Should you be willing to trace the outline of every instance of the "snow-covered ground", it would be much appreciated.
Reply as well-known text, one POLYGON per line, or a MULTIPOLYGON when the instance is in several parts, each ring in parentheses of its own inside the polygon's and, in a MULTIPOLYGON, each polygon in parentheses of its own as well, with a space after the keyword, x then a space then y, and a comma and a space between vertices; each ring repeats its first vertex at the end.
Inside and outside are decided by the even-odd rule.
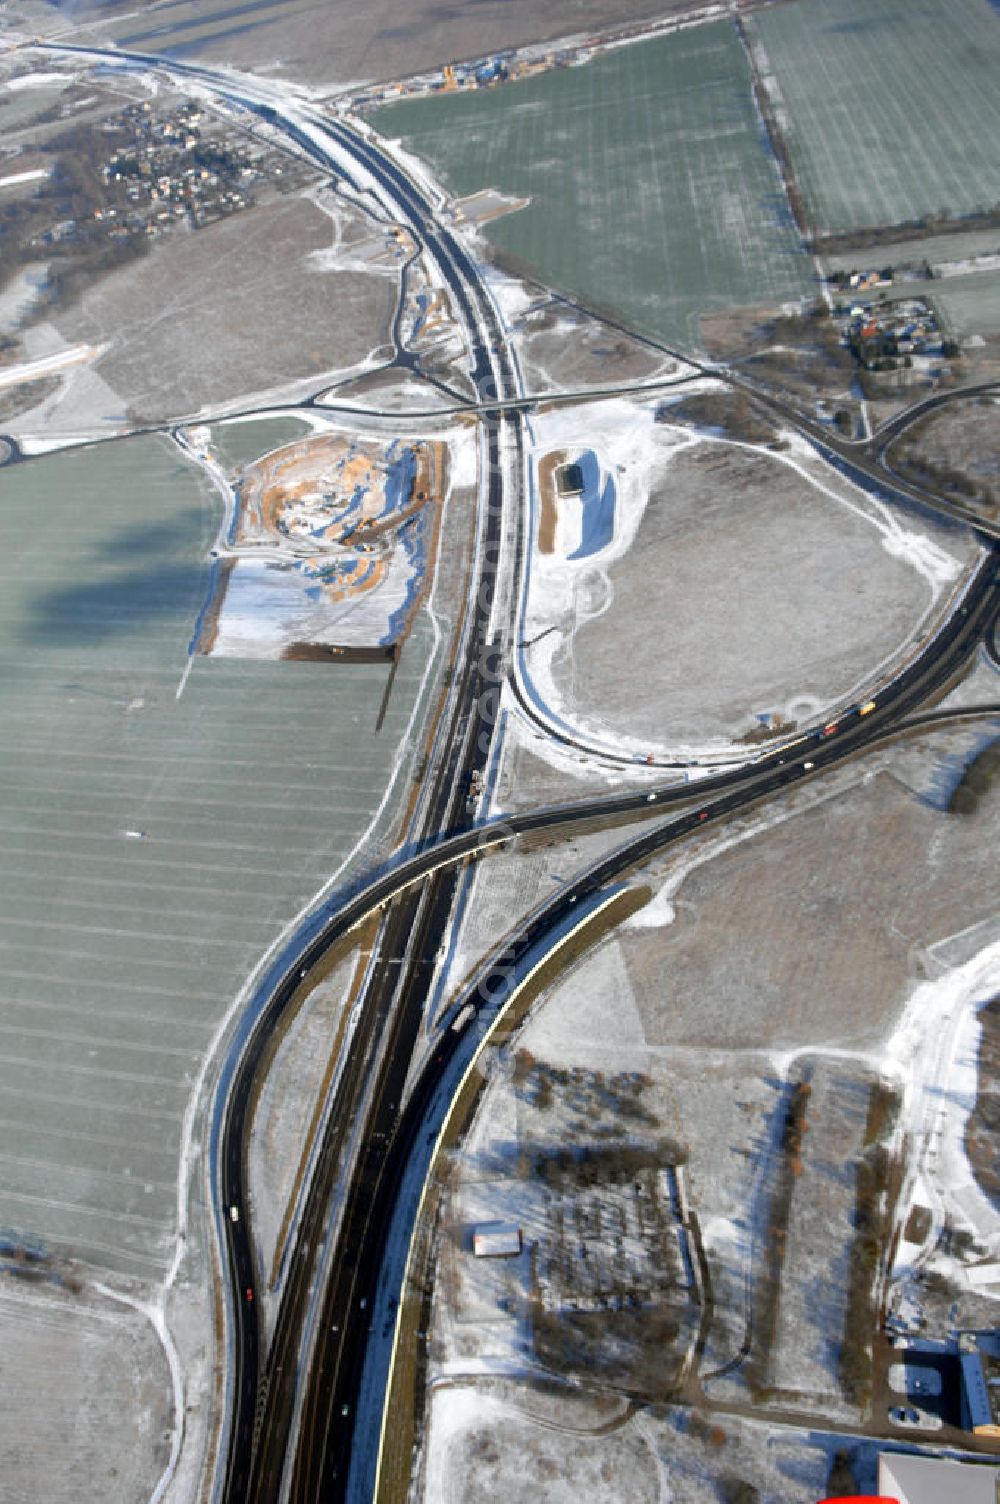
POLYGON ((283 1256, 293 1224, 296 1200, 308 1178, 307 1165, 315 1146, 320 1120, 319 1106, 325 1107, 348 1033, 347 1004, 358 958, 351 953, 312 990, 280 1043, 260 1096, 251 1131, 248 1164, 249 1199, 253 1209, 253 1228, 261 1278, 258 1292, 269 1330, 273 1327, 284 1272, 283 1256))
POLYGON ((886 681, 976 557, 966 539, 911 522, 835 474, 796 436, 784 434, 780 451, 730 443, 665 420, 670 409, 622 398, 545 411, 533 418, 533 544, 516 672, 537 719, 573 736, 596 754, 669 760, 734 759, 735 740, 763 720, 810 723, 886 681), (561 494, 536 468, 546 455, 564 456, 588 476, 583 495, 561 494))
POLYGON ((182 1418, 175 1410, 176 1390, 156 1325, 143 1307, 94 1285, 75 1293, 7 1273, 0 1294, 0 1370, 4 1378, 4 1402, 0 1410, 0 1465, 3 1498, 11 1504, 30 1504, 43 1499, 52 1504, 106 1504, 109 1499, 146 1500, 159 1497, 158 1483, 168 1475, 182 1418))
MULTIPOLYGON (((979 1010, 1000 992, 1000 940, 985 946, 965 964, 914 989, 885 1051, 884 1067, 888 1076, 897 1080, 902 1088, 902 1109, 898 1133, 901 1144, 905 1136, 908 1174, 901 1199, 903 1210, 913 1203, 928 1208, 933 1216, 930 1231, 918 1250, 902 1240, 895 1274, 902 1279, 921 1249, 933 1243, 945 1224, 968 1229, 994 1258, 1000 1256, 1000 1212, 978 1185, 965 1150, 965 1131, 978 1091, 979 1010)), ((933 1264, 963 1282, 963 1265, 938 1253, 933 1264)))
MULTIPOLYGON (((781 1229, 784 1252, 773 1324, 753 1382, 738 1365, 707 1387, 716 1410, 701 1433, 687 1408, 614 1429, 628 1457, 616 1465, 611 1496, 699 1501, 724 1496, 725 1478, 752 1481, 766 1499, 813 1501, 822 1494, 841 1437, 824 1434, 824 1421, 850 1425, 861 1413, 840 1391, 839 1352, 847 1306, 859 1163, 872 1150, 871 1113, 879 1086, 901 1093, 901 1110, 881 1141, 888 1152, 905 1152, 910 1172, 896 1211, 901 1222, 914 1202, 932 1208, 934 1226, 921 1250, 902 1242, 896 1283, 903 1290, 946 1220, 978 1240, 971 1269, 937 1255, 931 1265, 987 1301, 1000 1259, 1000 1216, 978 1186, 964 1150, 965 1127, 977 1090, 978 1010, 1000 987, 1000 943, 989 929, 998 894, 988 858, 998 813, 995 796, 965 821, 910 791, 890 773, 910 753, 904 744, 814 780, 777 804, 701 836, 635 878, 650 885, 650 902, 549 989, 495 1064, 460 1157, 450 1168, 441 1217, 422 1499, 449 1499, 473 1477, 481 1488, 538 1465, 559 1499, 587 1485, 585 1438, 598 1396, 609 1414, 617 1397, 596 1366, 545 1415, 528 1299, 545 1263, 473 1258, 466 1235, 476 1222, 498 1218, 520 1225, 528 1247, 545 1246, 558 1199, 524 1168, 532 1157, 573 1146, 596 1153, 616 1114, 590 1110, 617 1080, 642 1079, 642 1112, 627 1130, 629 1142, 682 1142, 691 1207, 698 1218, 716 1300, 702 1363, 704 1375, 738 1357, 773 1235, 789 1081, 811 1080, 804 1135, 781 1229), (760 1425, 727 1412, 730 1403, 813 1413, 809 1435, 783 1422, 760 1425), (918 981, 917 956, 937 956, 935 979, 918 981), (726 1443, 706 1441, 713 1424, 726 1443)), ((504 923, 491 893, 512 890, 514 855, 480 863, 464 943, 504 923)), ((926 732, 913 740, 926 760, 951 757, 952 732, 926 732)), ((578 1224, 596 1260, 602 1234, 585 1219, 578 1224)), ((594 853, 576 849, 555 872, 566 876, 594 853)))

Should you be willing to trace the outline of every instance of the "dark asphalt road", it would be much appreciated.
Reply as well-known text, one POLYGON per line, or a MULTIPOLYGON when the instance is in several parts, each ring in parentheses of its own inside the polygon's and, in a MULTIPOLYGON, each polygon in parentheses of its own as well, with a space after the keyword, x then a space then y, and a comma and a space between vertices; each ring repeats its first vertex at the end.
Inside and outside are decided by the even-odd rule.
MULTIPOLYGON (((1000 541, 1000 525, 957 503, 945 500, 909 483, 887 468, 880 458, 887 442, 906 426, 900 415, 880 430, 873 440, 864 442, 844 439, 830 427, 805 416, 789 403, 732 370, 716 373, 752 396, 758 403, 786 420, 811 442, 820 454, 843 473, 867 489, 881 492, 889 503, 907 503, 918 512, 953 525, 963 524, 989 543, 1000 541), (884 444, 880 436, 891 430, 884 444)), ((939 393, 918 405, 919 413, 932 410, 977 388, 958 393, 939 393)))
POLYGON ((988 381, 935 393, 905 409, 886 421, 874 432, 869 440, 860 441, 873 453, 881 453, 896 438, 908 428, 928 414, 950 404, 979 396, 999 392, 1000 382, 988 381))

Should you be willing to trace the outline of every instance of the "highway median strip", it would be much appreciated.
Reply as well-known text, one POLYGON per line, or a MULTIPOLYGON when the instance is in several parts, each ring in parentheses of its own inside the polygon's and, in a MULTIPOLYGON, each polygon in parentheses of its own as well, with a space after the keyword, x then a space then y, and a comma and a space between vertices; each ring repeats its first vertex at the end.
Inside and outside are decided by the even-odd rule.
POLYGON ((516 983, 489 1026, 464 1071, 434 1145, 413 1224, 397 1316, 385 1394, 373 1499, 376 1504, 403 1504, 408 1494, 413 1443, 416 1429, 416 1400, 423 1376, 417 1346, 422 1321, 428 1315, 426 1295, 419 1274, 432 1257, 437 1219, 437 1205, 432 1217, 430 1203, 440 1185, 440 1158, 463 1134, 488 1077, 478 1068, 485 1051, 506 1044, 533 1004, 555 978, 627 918, 646 905, 651 895, 649 886, 617 888, 587 912, 516 983))

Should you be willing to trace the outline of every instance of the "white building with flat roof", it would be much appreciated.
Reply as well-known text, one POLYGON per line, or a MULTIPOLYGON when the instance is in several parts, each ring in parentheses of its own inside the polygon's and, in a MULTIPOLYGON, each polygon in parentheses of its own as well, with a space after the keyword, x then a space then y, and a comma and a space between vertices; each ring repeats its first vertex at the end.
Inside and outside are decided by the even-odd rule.
POLYGON ((522 1250, 522 1237, 520 1227, 516 1224, 495 1222, 479 1224, 473 1231, 473 1251, 476 1257, 509 1257, 519 1255, 522 1250))
POLYGON ((878 1494, 884 1498, 897 1500, 899 1504, 1000 1504, 1000 1467, 987 1463, 980 1464, 897 1453, 883 1453, 879 1455, 878 1474, 878 1494))

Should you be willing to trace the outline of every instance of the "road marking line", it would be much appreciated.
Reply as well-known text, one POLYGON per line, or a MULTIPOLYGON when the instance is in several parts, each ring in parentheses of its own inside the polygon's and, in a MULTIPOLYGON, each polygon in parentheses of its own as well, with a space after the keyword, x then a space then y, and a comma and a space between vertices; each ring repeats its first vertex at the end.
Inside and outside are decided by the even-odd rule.
POLYGON ((192 668, 194 659, 194 654, 189 654, 187 661, 175 694, 175 700, 179 701, 182 695, 192 668))

